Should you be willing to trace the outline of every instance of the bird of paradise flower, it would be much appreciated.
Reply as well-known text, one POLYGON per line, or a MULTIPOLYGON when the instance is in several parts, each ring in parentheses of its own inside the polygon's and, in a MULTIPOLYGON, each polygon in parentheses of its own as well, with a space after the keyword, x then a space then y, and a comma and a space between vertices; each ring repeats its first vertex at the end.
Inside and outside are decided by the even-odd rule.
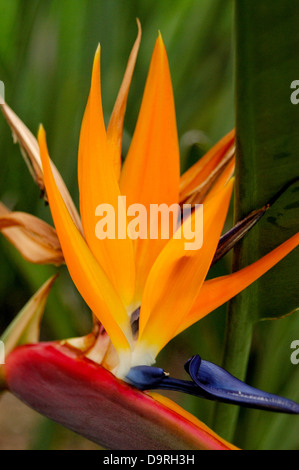
MULTIPOLYGON (((121 168, 122 132, 127 99, 141 36, 140 25, 139 33, 131 53, 126 71, 107 130, 104 123, 100 84, 100 46, 94 58, 90 92, 82 124, 79 144, 78 175, 80 198, 80 217, 48 153, 45 131, 41 125, 38 134, 39 152, 31 138, 23 132, 23 146, 34 148, 35 175, 46 191, 59 243, 54 243, 55 236, 51 230, 51 248, 54 254, 51 261, 58 263, 64 260, 74 283, 96 318, 94 332, 86 337, 66 340, 63 344, 104 367, 118 378, 144 388, 167 388, 164 371, 150 367, 163 347, 178 334, 239 293, 272 267, 299 244, 298 233, 263 258, 238 272, 211 280, 205 280, 215 254, 227 215, 233 188, 234 156, 234 132, 229 133, 203 158, 180 177, 180 165, 174 101, 167 56, 161 33, 156 41, 136 127, 125 163, 121 168), (203 247, 199 250, 186 251, 184 235, 167 240, 146 238, 133 240, 131 238, 98 240, 95 233, 96 218, 95 209, 101 203, 110 204, 117 210, 125 212, 118 204, 120 195, 125 195, 129 204, 139 203, 148 208, 153 204, 203 203, 203 247), (156 373, 159 378, 152 387, 151 382, 156 373)), ((50 239, 45 226, 34 220, 30 229, 26 215, 9 214, 2 205, 2 231, 19 248, 15 225, 20 225, 25 239, 31 229, 34 233, 38 247, 50 239)), ((214 374, 231 385, 233 395, 241 382, 230 381, 229 374, 222 377, 223 371, 210 370, 210 364, 195 356, 186 367, 195 384, 186 384, 185 391, 196 394, 195 385, 201 385, 199 370, 201 365, 205 375, 214 374)), ((164 401, 168 406, 192 421, 191 417, 174 405, 164 401)), ((9 121, 14 116, 6 105, 3 109, 9 121)), ((211 390, 201 389, 199 396, 209 397, 211 390)), ((128 224, 126 213, 121 213, 120 218, 128 224)), ((175 388, 172 380, 168 388, 175 388)), ((8 372, 7 378, 15 375, 8 372)), ((218 396, 224 400, 230 397, 218 396)))

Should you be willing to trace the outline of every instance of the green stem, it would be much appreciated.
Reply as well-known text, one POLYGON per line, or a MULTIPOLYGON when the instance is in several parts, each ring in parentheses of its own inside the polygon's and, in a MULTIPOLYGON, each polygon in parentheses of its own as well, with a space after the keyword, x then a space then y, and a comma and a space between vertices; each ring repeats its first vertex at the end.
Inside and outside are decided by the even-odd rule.
MULTIPOLYGON (((252 324, 248 310, 247 299, 240 295, 238 298, 231 302, 228 309, 226 333, 222 367, 242 380, 245 380, 246 373, 251 344, 252 334, 252 324), (241 310, 242 315, 238 315, 241 310)), ((231 442, 233 441, 239 413, 239 407, 223 404, 216 404, 214 411, 214 422, 213 429, 224 438, 231 442)))

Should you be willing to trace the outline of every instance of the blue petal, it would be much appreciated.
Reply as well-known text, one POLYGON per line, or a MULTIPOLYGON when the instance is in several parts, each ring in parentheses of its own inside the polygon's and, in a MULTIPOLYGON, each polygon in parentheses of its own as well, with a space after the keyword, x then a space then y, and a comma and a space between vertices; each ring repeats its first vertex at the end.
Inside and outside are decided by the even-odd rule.
POLYGON ((260 390, 250 386, 233 376, 225 370, 218 366, 210 362, 201 359, 199 355, 195 355, 185 364, 185 368, 195 383, 201 390, 209 395, 211 399, 224 402, 242 405, 250 407, 275 411, 281 411, 286 413, 299 414, 299 405, 293 401, 260 390))
POLYGON ((153 388, 157 388, 163 380, 166 375, 165 371, 163 369, 154 367, 146 366, 138 366, 131 368, 126 377, 127 381, 136 387, 141 390, 148 390, 153 388))
POLYGON ((178 391, 198 396, 207 398, 207 394, 205 392, 201 393, 198 387, 193 383, 195 382, 181 380, 170 377, 163 369, 149 366, 141 365, 143 366, 136 366, 130 369, 130 370, 126 377, 126 381, 140 390, 160 389, 164 389, 178 391))
POLYGON ((141 390, 162 389, 177 391, 216 401, 244 406, 259 409, 282 412, 293 414, 299 414, 299 405, 293 401, 259 390, 246 384, 215 364, 201 359, 200 355, 195 355, 185 363, 185 371, 191 376, 192 381, 182 380, 171 377, 161 368, 145 366, 138 366, 131 368, 126 378, 127 381, 136 387, 141 390))

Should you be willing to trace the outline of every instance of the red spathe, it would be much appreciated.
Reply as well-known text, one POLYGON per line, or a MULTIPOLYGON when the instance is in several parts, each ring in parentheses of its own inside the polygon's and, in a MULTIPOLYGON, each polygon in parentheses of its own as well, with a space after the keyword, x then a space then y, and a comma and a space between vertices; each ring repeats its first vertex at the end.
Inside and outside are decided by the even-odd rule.
POLYGON ((80 357, 66 347, 56 343, 38 343, 17 348, 8 356, 5 366, 5 376, 9 390, 17 397, 35 410, 107 449, 130 450, 183 450, 187 449, 198 450, 229 450, 228 446, 215 436, 208 433, 206 429, 202 429, 182 416, 161 404, 146 394, 117 379, 107 370, 84 357, 80 357))

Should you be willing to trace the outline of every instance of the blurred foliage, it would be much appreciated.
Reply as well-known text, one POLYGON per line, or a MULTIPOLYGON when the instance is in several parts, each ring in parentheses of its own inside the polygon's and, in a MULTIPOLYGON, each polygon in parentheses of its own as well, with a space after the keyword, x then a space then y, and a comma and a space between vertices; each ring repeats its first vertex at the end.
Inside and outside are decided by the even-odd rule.
MULTIPOLYGON (((47 132, 50 153, 77 204, 78 199, 77 176, 77 150, 81 121, 88 94, 93 56, 99 41, 102 47, 102 90, 105 121, 108 122, 131 48, 137 34, 136 17, 141 21, 143 36, 129 97, 125 122, 123 154, 126 154, 137 118, 151 55, 158 30, 162 33, 168 54, 173 83, 182 160, 182 170, 186 169, 220 138, 234 126, 233 44, 233 0, 75 0, 0 0, 0 79, 5 83, 6 101, 34 133, 42 121, 47 132)), ((51 222, 49 210, 40 199, 38 188, 34 185, 6 124, 0 115, 0 199, 11 208, 29 212, 51 222)), ((30 265, 1 237, 0 242, 0 332, 55 269, 30 265)), ((159 364, 177 376, 185 377, 182 363, 192 354, 199 353, 206 359, 219 363, 223 344, 226 307, 222 307, 171 342, 160 355, 159 364)), ((74 287, 65 268, 60 268, 60 275, 49 298, 42 330, 42 339, 56 339, 84 333, 90 328, 90 315, 88 309, 74 287)), ((247 448, 257 444, 258 431, 262 435, 267 428, 265 415, 249 414, 244 419, 241 415, 239 431, 247 448), (247 432, 247 421, 255 432, 247 432)), ((30 448, 59 448, 57 426, 45 420, 30 438, 30 448)), ((170 395, 209 425, 212 417, 213 403, 185 396, 170 395)), ((265 349, 264 337, 269 335, 270 328, 275 329, 267 327, 259 329, 253 348, 252 370, 263 373, 257 360, 265 349)), ((230 255, 211 269, 211 277, 229 272, 230 255)), ((275 390, 282 386, 270 356, 267 366, 269 377, 274 370, 275 390)), ((276 445, 279 433, 279 423, 275 423, 267 446, 276 445)), ((288 361, 288 342, 279 358, 288 361)), ((286 444, 296 449, 299 445, 291 436, 286 444)))

